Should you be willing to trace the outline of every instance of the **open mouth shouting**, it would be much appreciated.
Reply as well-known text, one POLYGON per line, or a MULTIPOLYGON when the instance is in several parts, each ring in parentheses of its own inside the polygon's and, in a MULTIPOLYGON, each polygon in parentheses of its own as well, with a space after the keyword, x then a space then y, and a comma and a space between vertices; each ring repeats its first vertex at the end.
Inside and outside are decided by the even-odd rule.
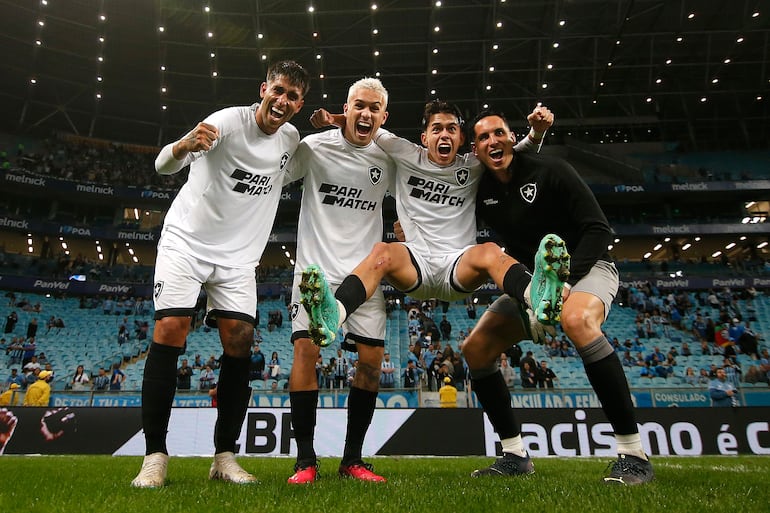
POLYGON ((358 136, 362 138, 367 138, 371 134, 372 130, 372 123, 368 121, 358 121, 355 125, 355 129, 358 136))
POLYGON ((438 153, 442 156, 446 157, 447 156, 451 153, 452 149, 452 148, 451 144, 444 142, 438 144, 437 149, 438 153))
POLYGON ((273 105, 269 110, 269 116, 271 120, 277 123, 282 120, 286 113, 285 109, 281 109, 273 105))
POLYGON ((489 153, 489 157, 492 162, 500 166, 503 162, 503 155, 504 153, 502 149, 492 149, 489 153))

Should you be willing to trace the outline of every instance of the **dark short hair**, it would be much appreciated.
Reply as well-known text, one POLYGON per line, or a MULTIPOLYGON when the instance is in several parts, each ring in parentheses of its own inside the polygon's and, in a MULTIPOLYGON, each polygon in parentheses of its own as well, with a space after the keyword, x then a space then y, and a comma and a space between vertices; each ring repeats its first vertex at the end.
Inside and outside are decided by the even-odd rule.
POLYGON ((266 81, 270 82, 280 76, 285 77, 293 85, 301 88, 303 97, 307 94, 310 89, 310 76, 306 69, 298 63, 292 60, 284 60, 273 63, 267 70, 266 81))
POLYGON ((434 114, 444 113, 454 115, 457 119, 461 128, 464 124, 464 120, 458 107, 455 105, 442 100, 437 99, 425 104, 423 115, 421 122, 421 127, 424 131, 427 127, 430 119, 434 114))
POLYGON ((470 122, 467 127, 468 132, 467 137, 472 141, 475 137, 475 125, 481 120, 486 117, 494 116, 499 117, 502 119, 506 127, 510 128, 509 122, 503 112, 492 109, 484 109, 474 116, 470 122))

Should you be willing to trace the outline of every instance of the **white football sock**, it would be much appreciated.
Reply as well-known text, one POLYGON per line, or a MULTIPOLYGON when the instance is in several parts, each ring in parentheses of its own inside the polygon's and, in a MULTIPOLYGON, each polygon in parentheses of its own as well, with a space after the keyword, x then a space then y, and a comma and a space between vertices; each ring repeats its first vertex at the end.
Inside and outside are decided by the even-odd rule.
POLYGON ((522 457, 526 457, 526 452, 523 446, 521 434, 517 436, 501 440, 502 449, 504 453, 510 453, 522 457))
POLYGON ((644 451, 639 433, 627 435, 615 435, 618 454, 624 454, 638 457, 646 461, 648 458, 644 451))

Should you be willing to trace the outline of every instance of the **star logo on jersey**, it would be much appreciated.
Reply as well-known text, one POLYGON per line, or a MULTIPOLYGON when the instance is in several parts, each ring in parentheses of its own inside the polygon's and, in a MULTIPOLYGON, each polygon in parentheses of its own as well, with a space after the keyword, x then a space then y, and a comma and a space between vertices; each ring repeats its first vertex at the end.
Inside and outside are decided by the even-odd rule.
POLYGON ((290 157, 289 153, 285 152, 281 157, 279 169, 283 170, 290 157))
POLYGON ((294 302, 290 304, 289 310, 290 320, 295 320, 299 312, 299 306, 300 306, 298 302, 294 302))
POLYGON ((157 299, 160 295, 161 294, 164 283, 163 281, 159 281, 154 284, 154 289, 153 293, 155 298, 157 299))
POLYGON ((531 204, 534 202, 537 192, 537 183, 529 183, 520 187, 520 192, 523 199, 527 202, 531 204))
POLYGON ((457 183, 461 186, 465 186, 468 181, 470 172, 468 168, 460 168, 455 171, 455 176, 457 183))
POLYGON ((383 172, 380 168, 376 167, 370 167, 369 170, 369 176, 370 180, 373 185, 377 185, 380 181, 382 177, 383 173, 383 172))

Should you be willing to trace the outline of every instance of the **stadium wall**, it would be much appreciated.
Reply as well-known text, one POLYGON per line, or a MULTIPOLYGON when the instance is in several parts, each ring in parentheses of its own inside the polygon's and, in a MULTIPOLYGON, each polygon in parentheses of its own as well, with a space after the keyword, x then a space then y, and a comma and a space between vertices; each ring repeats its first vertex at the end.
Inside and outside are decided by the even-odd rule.
MULTIPOLYGON (((73 408, 16 408, 4 412, 0 426, 7 430, 10 416, 16 419, 4 454, 89 454, 144 455, 144 446, 139 409, 73 408)), ((746 408, 639 408, 637 417, 645 450, 652 455, 678 455, 685 456, 746 454, 770 455, 770 408, 746 408)), ((377 409, 363 448, 363 456, 492 456, 500 454, 500 447, 491 425, 480 409, 377 409)), ((600 408, 554 408, 518 410, 524 443, 531 456, 611 456, 616 454, 611 429, 600 408)), ((245 456, 296 457, 288 408, 249 408, 238 444, 238 454, 245 456)), ((181 456, 211 455, 213 451, 212 435, 217 411, 212 408, 175 408, 172 412, 168 438, 169 454, 181 456)), ((315 441, 318 456, 340 457, 343 449, 347 409, 319 409, 315 441)))

